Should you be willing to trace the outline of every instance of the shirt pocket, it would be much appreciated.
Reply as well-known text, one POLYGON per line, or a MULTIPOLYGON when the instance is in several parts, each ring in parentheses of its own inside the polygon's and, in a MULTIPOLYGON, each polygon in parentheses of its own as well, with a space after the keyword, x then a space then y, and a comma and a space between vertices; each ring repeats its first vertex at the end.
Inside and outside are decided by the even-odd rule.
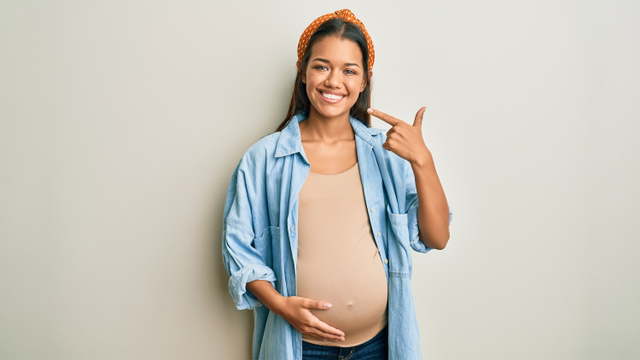
POLYGON ((408 228, 408 214, 397 214, 393 213, 387 204, 388 229, 387 232, 389 236, 388 246, 389 268, 389 272, 390 276, 399 277, 410 277, 412 264, 411 251, 408 228))
POLYGON ((254 239, 253 243, 254 247, 261 255, 267 266, 272 266, 272 250, 274 241, 279 241, 280 235, 278 226, 269 226, 265 228, 260 237, 254 239))

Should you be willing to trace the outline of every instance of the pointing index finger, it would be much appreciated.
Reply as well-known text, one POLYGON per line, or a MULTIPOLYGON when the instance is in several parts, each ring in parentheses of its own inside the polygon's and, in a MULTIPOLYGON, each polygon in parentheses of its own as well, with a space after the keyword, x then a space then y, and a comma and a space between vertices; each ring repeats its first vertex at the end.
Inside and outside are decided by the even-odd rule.
POLYGON ((400 123, 402 121, 376 109, 369 108, 368 111, 370 114, 391 125, 394 126, 400 123))

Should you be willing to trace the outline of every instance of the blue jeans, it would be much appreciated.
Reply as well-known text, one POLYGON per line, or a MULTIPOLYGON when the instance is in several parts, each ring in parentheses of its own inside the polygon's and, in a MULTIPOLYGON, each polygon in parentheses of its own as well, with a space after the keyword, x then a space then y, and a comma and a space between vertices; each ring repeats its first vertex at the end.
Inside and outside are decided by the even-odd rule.
POLYGON ((360 345, 353 347, 339 347, 325 346, 308 343, 303 341, 303 360, 388 360, 388 345, 387 330, 386 326, 383 330, 370 340, 360 345))

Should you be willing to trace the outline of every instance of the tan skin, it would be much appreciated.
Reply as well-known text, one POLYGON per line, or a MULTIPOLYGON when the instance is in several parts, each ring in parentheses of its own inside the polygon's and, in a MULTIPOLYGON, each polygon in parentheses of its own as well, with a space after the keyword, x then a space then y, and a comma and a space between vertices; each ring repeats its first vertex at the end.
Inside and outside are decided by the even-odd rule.
MULTIPOLYGON (((297 63, 311 103, 310 116, 300 123, 301 141, 312 172, 322 174, 335 174, 347 170, 357 162, 357 157, 354 132, 349 121, 349 111, 366 85, 360 48, 352 41, 332 36, 316 42, 311 49, 311 57, 306 69, 300 69, 300 62, 297 63)), ((423 107, 417 112, 414 122, 410 124, 374 109, 369 109, 369 113, 392 126, 383 147, 410 162, 415 176, 419 204, 418 211, 419 235, 421 241, 430 248, 443 249, 449 240, 448 205, 436 171, 432 156, 424 141, 422 133, 423 107)), ((345 333, 319 320, 310 310, 326 310, 332 306, 324 301, 294 296, 282 297, 269 282, 257 280, 247 284, 247 288, 270 310, 284 318, 301 333, 314 338, 327 341, 344 341, 345 333)))

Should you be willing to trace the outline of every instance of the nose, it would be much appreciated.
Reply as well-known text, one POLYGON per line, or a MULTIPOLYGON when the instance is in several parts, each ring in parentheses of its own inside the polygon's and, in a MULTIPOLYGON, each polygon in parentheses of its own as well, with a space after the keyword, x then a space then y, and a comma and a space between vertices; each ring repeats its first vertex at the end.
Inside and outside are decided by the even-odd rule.
POLYGON ((340 71, 335 69, 332 69, 329 73, 325 81, 325 86, 332 88, 339 88, 341 83, 340 78, 340 71))

